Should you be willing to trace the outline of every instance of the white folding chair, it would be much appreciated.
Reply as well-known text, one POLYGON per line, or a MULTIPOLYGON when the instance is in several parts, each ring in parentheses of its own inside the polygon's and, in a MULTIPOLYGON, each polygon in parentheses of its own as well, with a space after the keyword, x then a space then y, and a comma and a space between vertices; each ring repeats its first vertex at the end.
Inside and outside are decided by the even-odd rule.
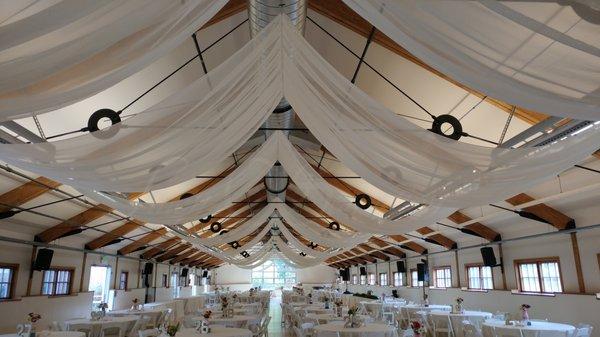
POLYGON ((466 337, 483 337, 482 333, 481 332, 477 326, 468 321, 463 321, 462 324, 462 328, 463 336, 466 337))
POLYGON ((117 322, 113 323, 103 324, 101 327, 100 337, 124 337, 125 335, 125 331, 123 323, 120 322, 117 322))
POLYGON ((587 324, 578 324, 576 329, 574 333, 573 332, 573 337, 590 337, 592 332, 593 328, 591 325, 587 324))
POLYGON ((138 337, 157 337, 160 335, 160 331, 157 329, 147 329, 143 330, 139 330, 138 333, 138 337))
POLYGON ((452 326, 451 320, 450 320, 449 316, 443 315, 428 315, 433 329, 433 336, 436 337, 442 336, 449 337, 454 337, 454 332, 452 326))
POLYGON ((68 331, 72 331, 83 332, 86 336, 87 337, 98 337, 100 334, 100 330, 96 327, 93 326, 89 324, 70 324, 68 327, 68 331))
POLYGON ((51 325, 51 330, 54 331, 65 331, 65 330, 64 326, 60 323, 56 321, 53 321, 51 325))
POLYGON ((506 327, 493 327, 494 336, 497 337, 523 337, 523 335, 521 329, 510 328, 506 327))

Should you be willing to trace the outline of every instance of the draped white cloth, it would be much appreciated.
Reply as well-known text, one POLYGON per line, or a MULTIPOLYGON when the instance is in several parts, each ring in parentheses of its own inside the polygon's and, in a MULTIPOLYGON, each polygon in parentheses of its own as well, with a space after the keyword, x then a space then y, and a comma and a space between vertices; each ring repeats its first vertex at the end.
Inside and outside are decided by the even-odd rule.
POLYGON ((43 0, 31 4, 25 1, 5 1, 0 4, 0 13, 6 13, 0 26, 0 114, 0 120, 13 119, 56 109, 91 96, 123 80, 163 56, 179 45, 207 22, 226 4, 227 0, 159 1, 133 0, 61 0, 57 1, 43 0))
POLYGON ((192 179, 198 174, 210 170, 245 143, 263 123, 282 98, 281 71, 281 52, 278 26, 271 26, 218 67, 182 90, 136 116, 102 131, 52 143, 26 144, 13 144, 0 147, 0 159, 10 164, 69 185, 77 189, 104 191, 140 192, 167 187, 192 179), (98 132, 105 134, 117 133, 111 137, 98 138, 98 132))
POLYGON ((277 211, 285 220, 292 227, 305 238, 313 242, 324 246, 336 248, 352 248, 359 244, 364 242, 370 238, 371 234, 348 234, 327 229, 298 213, 287 205, 285 204, 277 204, 277 211))
POLYGON ((266 224, 262 230, 249 241, 245 244, 235 249, 224 251, 224 254, 230 257, 231 258, 238 257, 241 252, 246 251, 253 247, 264 238, 264 237, 271 229, 271 228, 270 224, 266 224))
POLYGON ((327 258, 318 258, 304 257, 300 255, 295 251, 278 236, 272 238, 272 239, 280 253, 297 267, 300 268, 305 268, 317 265, 323 262, 327 258))
POLYGON ((288 242, 289 245, 297 249, 307 255, 307 256, 319 259, 326 259, 337 254, 341 253, 340 249, 329 249, 325 251, 319 251, 311 248, 301 243, 283 224, 279 219, 274 219, 275 224, 277 224, 279 229, 288 242))
MULTIPOLYGON (((407 218, 394 221, 385 220, 358 209, 334 188, 325 182, 299 154, 281 133, 277 133, 277 146, 264 147, 261 156, 272 155, 260 165, 241 168, 252 182, 271 159, 277 158, 304 193, 333 217, 360 232, 395 234, 430 224, 451 214, 455 209, 488 203, 514 195, 556 175, 600 148, 599 125, 546 146, 516 149, 494 149, 457 142, 429 132, 396 115, 369 97, 335 71, 292 27, 287 19, 279 18, 230 59, 183 91, 170 97, 141 115, 129 119, 106 132, 119 131, 112 138, 99 139, 93 134, 53 143, 35 144, 13 144, 0 146, 0 159, 33 172, 55 179, 84 191, 95 190, 139 191, 168 186, 192 178, 236 150, 261 125, 284 95, 311 131, 342 163, 381 190, 408 200, 433 205, 407 218), (200 98, 198 93, 208 93, 200 98)), ((159 204, 135 205, 120 197, 102 201, 124 212, 156 223, 181 223, 206 216, 250 185, 239 171, 233 174, 226 185, 216 184, 206 206, 192 204, 202 198, 159 204)))
POLYGON ((583 120, 600 120, 600 38, 600 9, 587 6, 590 2, 568 0, 564 1, 505 1, 483 0, 474 1, 366 0, 343 0, 347 5, 393 40, 430 66, 458 81, 489 96, 501 99, 512 104, 548 114, 583 120))

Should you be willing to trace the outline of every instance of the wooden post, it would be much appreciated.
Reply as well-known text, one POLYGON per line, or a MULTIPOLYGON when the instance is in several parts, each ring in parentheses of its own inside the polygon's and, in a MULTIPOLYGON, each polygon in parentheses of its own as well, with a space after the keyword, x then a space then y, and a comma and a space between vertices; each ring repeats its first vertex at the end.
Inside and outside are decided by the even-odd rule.
POLYGON ((119 272, 118 270, 119 262, 119 258, 117 255, 115 265, 115 271, 113 281, 113 290, 117 290, 117 280, 119 272))
POLYGON ((81 270, 80 275, 79 292, 83 292, 84 278, 85 274, 85 270, 87 258, 87 252, 84 252, 82 260, 81 270))
POLYGON ((498 244, 499 255, 501 267, 502 284, 502 288, 503 290, 507 290, 507 283, 506 279, 505 266, 503 254, 503 247, 501 243, 498 244))
POLYGON ((36 257, 37 251, 37 246, 33 246, 32 248, 32 252, 30 260, 29 273, 29 275, 27 287, 26 296, 30 296, 31 295, 32 281, 34 270, 33 268, 36 257))
POLYGON ((460 288, 461 288, 461 284, 460 269, 461 269, 460 267, 458 254, 458 250, 456 250, 454 251, 455 255, 456 272, 457 278, 457 287, 460 288))
POLYGON ((570 234, 574 260, 576 269, 578 284, 580 293, 585 293, 585 285, 581 262, 580 254, 579 250, 577 236, 575 231, 570 234))

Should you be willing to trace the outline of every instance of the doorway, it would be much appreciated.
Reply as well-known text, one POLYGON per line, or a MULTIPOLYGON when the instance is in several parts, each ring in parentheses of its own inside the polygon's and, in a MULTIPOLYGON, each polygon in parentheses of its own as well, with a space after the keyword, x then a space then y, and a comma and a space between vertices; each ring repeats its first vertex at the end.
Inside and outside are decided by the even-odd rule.
POLYGON ((92 307, 95 311, 99 304, 103 302, 108 304, 109 296, 110 284, 111 268, 108 266, 91 266, 89 284, 88 290, 94 292, 93 296, 92 307))

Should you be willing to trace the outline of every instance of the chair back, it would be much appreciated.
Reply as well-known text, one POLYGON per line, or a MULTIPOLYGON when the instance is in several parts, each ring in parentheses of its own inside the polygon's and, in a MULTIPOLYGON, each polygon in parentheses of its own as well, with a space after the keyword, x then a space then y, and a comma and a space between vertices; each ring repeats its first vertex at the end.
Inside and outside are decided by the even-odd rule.
POLYGON ((65 331, 65 330, 64 326, 60 323, 56 321, 53 321, 51 325, 51 330, 56 331, 65 331))
POLYGON ((477 326, 468 321, 463 321, 462 324, 462 328, 463 336, 466 337, 483 337, 481 332, 477 326))
POLYGON ((96 328, 89 324, 70 324, 68 327, 68 331, 74 331, 81 332, 85 333, 86 337, 98 337, 100 334, 100 330, 96 328))
POLYGON ((579 324, 573 335, 573 337, 590 337, 592 332, 593 328, 591 325, 587 324, 579 324))
POLYGON ((306 335, 305 335, 303 330, 300 328, 296 326, 294 326, 293 329, 295 333, 295 336, 298 337, 306 337, 306 335))
POLYGON ((441 336, 445 336, 450 337, 454 335, 450 318, 446 315, 429 315, 430 324, 433 329, 433 335, 436 337, 441 336))
POLYGON ((103 324, 100 329, 101 333, 100 334, 101 337, 111 336, 112 337, 123 337, 125 336, 125 332, 123 324, 124 323, 116 322, 114 323, 103 324))

